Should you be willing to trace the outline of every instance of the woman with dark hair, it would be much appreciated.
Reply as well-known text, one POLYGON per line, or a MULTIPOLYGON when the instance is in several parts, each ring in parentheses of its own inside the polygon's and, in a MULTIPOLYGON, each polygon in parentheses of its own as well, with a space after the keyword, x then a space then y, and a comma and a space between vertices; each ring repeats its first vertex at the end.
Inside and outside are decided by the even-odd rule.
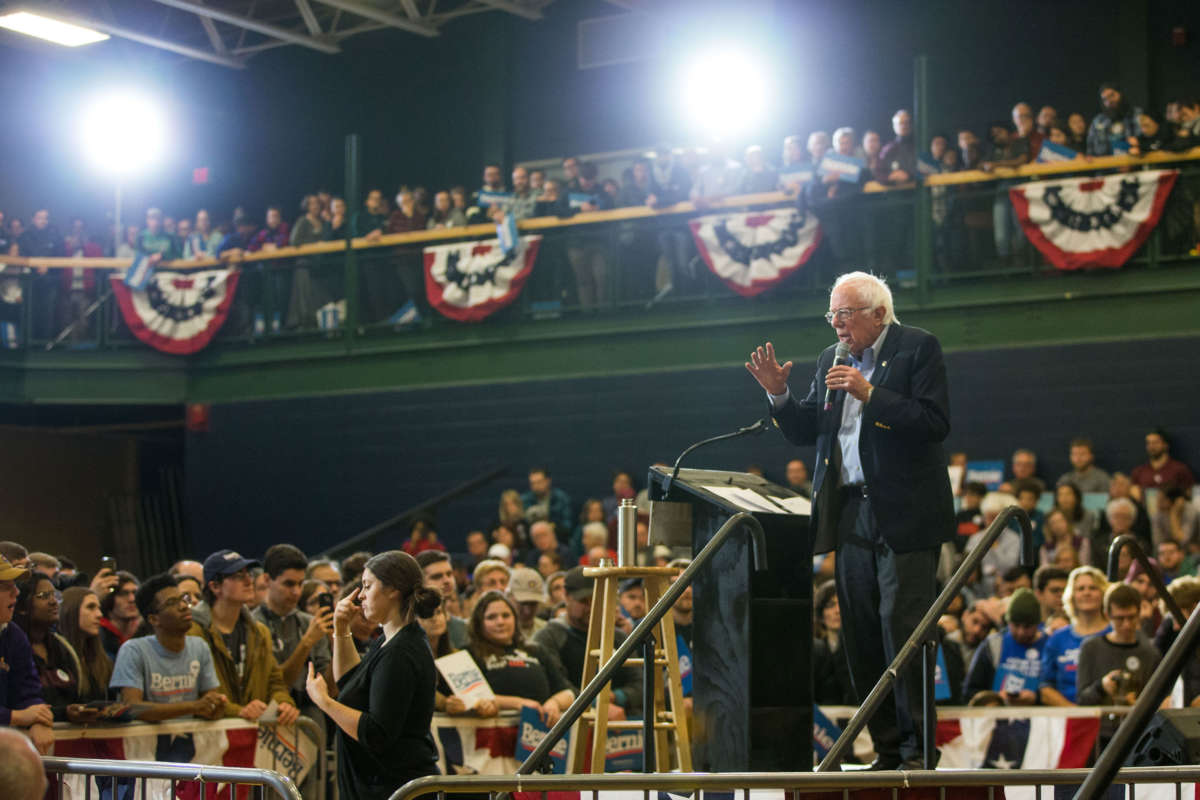
POLYGON ((814 683, 814 701, 820 704, 833 705, 853 705, 855 701, 849 670, 849 663, 841 646, 841 620, 835 581, 830 579, 817 589, 814 599, 814 642, 812 656, 814 683))
POLYGON ((102 710, 84 706, 79 688, 82 668, 78 656, 66 639, 55 632, 62 595, 46 575, 33 572, 16 581, 19 593, 12 621, 24 631, 32 647, 34 663, 42 688, 42 696, 51 708, 55 720, 77 723, 93 722, 101 716, 102 710))
POLYGON ((98 597, 89 588, 73 587, 64 591, 59 616, 59 631, 78 657, 80 669, 78 676, 80 701, 85 702, 107 699, 107 691, 114 664, 104 651, 99 637, 102 614, 98 597))
POLYGON ((395 549, 373 556, 364 566, 361 586, 338 602, 334 615, 333 671, 339 690, 338 700, 331 699, 325 680, 310 665, 306 687, 310 698, 337 725, 338 783, 340 797, 384 800, 405 783, 423 776, 438 774, 436 749, 430 731, 433 712, 437 673, 427 639, 417 619, 430 617, 441 604, 441 593, 425 586, 423 572, 413 557, 395 549), (350 621, 361 612, 366 619, 384 629, 361 657, 354 646, 350 621))
MULTIPOLYGON (((536 708, 547 725, 553 725, 575 697, 564 675, 552 665, 537 645, 525 642, 517 624, 517 611, 507 594, 493 590, 484 593, 477 602, 471 615, 469 652, 479 666, 496 695, 496 709, 519 710, 524 707, 536 708)), ((485 715, 485 709, 479 708, 478 713, 485 715)))
POLYGON ((1074 527, 1077 536, 1090 540, 1097 529, 1097 517, 1093 512, 1084 508, 1082 504, 1082 494, 1076 486, 1070 483, 1064 483, 1056 486, 1054 509, 1061 510, 1074 527))
MULTIPOLYGON (((418 621, 426 636, 435 659, 456 652, 447 634, 448 616, 444 605, 438 607, 430 617, 418 621)), ((462 700, 455 695, 443 676, 439 674, 435 694, 435 708, 438 712, 450 714, 462 714, 469 711, 462 700)), ((495 714, 494 710, 491 714, 480 714, 486 717, 495 714)))
POLYGON ((319 596, 330 592, 330 588, 325 582, 314 579, 308 579, 303 582, 298 606, 307 613, 313 616, 318 616, 320 612, 319 596))

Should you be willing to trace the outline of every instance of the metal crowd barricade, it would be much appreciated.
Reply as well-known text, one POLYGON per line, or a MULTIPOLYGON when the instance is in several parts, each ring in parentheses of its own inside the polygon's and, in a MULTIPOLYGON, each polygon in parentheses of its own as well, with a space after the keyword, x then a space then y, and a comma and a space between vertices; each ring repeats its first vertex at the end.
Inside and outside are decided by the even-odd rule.
MULTIPOLYGON (((170 779, 175 780, 191 779, 203 782, 232 782, 212 770, 239 770, 246 775, 235 782, 271 784, 247 779, 260 773, 284 780, 299 797, 293 778, 301 749, 301 737, 305 736, 313 742, 314 752, 309 771, 303 782, 307 792, 306 800, 325 800, 328 782, 329 762, 326 751, 327 739, 324 723, 302 715, 290 729, 294 736, 277 736, 275 741, 266 743, 271 753, 270 769, 197 764, 166 765, 160 762, 120 761, 74 757, 48 757, 47 764, 95 765, 116 764, 143 764, 178 767, 183 771, 176 775, 131 773, 113 770, 93 773, 97 776, 111 776, 115 781, 119 778, 170 779)), ((272 723, 253 724, 241 719, 210 721, 195 719, 179 719, 158 723, 123 723, 80 726, 56 725, 55 731, 56 741, 119 739, 142 736, 177 735, 210 731, 254 728, 256 732, 256 750, 264 735, 262 729, 277 729, 279 725, 272 723)), ((66 774, 85 774, 76 769, 52 769, 47 765, 47 772, 57 771, 66 774)), ((145 783, 143 779, 139 799, 145 796, 145 783)))
MULTIPOLYGON (((43 767, 48 774, 61 775, 83 775, 89 778, 86 796, 90 797, 91 778, 112 778, 112 797, 117 797, 118 780, 134 781, 134 800, 143 800, 151 796, 147 792, 152 788, 147 782, 154 780, 169 781, 170 793, 165 797, 175 797, 178 783, 191 782, 231 785, 234 790, 241 786, 255 786, 282 800, 302 800, 302 796, 291 779, 272 771, 263 769, 137 761, 72 758, 42 757, 43 767)), ((60 780, 57 784, 57 800, 63 797, 63 784, 60 780)))
MULTIPOLYGON (((932 770, 780 773, 662 773, 652 774, 630 773, 594 775, 431 776, 412 781, 396 791, 389 800, 412 800, 434 794, 459 793, 483 794, 516 793, 536 794, 546 800, 548 792, 592 793, 592 800, 604 800, 599 791, 623 792, 626 799, 632 791, 683 794, 696 791, 742 792, 742 800, 753 800, 751 792, 767 790, 777 799, 779 792, 841 791, 847 800, 854 789, 892 789, 892 798, 897 798, 901 789, 937 789, 939 800, 968 796, 991 799, 1005 796, 1005 787, 1030 787, 1036 800, 1053 795, 1042 792, 1042 787, 1081 784, 1088 775, 1089 769, 936 771, 932 770), (978 791, 968 794, 964 790, 973 788, 978 791)), ((1200 782, 1200 766, 1182 767, 1146 767, 1122 769, 1114 778, 1114 784, 1174 784, 1179 798, 1182 785, 1200 782)))

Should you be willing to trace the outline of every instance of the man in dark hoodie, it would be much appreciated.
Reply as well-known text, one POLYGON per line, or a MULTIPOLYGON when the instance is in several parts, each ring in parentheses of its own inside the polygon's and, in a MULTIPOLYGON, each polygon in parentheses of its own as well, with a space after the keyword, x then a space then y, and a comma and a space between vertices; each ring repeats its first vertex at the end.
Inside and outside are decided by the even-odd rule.
POLYGON ((1126 142, 1129 137, 1137 137, 1140 133, 1138 119, 1140 109, 1129 106, 1118 88, 1111 83, 1101 84, 1099 92, 1101 110, 1093 119, 1089 127, 1087 137, 1087 155, 1094 156, 1112 155, 1114 151, 1113 143, 1117 141, 1126 142))

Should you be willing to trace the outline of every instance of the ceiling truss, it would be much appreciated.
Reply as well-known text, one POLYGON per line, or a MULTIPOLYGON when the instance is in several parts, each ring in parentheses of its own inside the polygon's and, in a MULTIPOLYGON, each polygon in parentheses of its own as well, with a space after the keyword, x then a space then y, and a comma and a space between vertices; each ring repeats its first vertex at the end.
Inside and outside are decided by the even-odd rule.
POLYGON ((6 5, 25 8, 107 33, 113 37, 189 58, 237 69, 244 68, 251 56, 284 46, 302 47, 326 54, 338 54, 346 40, 362 33, 392 29, 427 38, 438 37, 444 24, 466 15, 488 12, 502 12, 526 20, 541 20, 542 10, 554 0, 95 0, 64 0, 23 4, 18 1, 6 5))

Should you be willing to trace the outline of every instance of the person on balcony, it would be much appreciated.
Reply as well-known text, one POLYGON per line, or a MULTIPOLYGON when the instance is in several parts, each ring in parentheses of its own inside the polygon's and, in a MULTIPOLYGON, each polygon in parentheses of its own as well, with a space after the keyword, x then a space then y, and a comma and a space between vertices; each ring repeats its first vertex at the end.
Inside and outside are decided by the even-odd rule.
POLYGON ((1130 106, 1125 100, 1121 91, 1112 82, 1100 85, 1099 92, 1101 111, 1094 116, 1088 128, 1086 142, 1086 154, 1090 156, 1103 156, 1112 155, 1115 149, 1127 149, 1120 147, 1120 143, 1125 143, 1129 137, 1135 137, 1139 135, 1138 117, 1140 109, 1130 106))

